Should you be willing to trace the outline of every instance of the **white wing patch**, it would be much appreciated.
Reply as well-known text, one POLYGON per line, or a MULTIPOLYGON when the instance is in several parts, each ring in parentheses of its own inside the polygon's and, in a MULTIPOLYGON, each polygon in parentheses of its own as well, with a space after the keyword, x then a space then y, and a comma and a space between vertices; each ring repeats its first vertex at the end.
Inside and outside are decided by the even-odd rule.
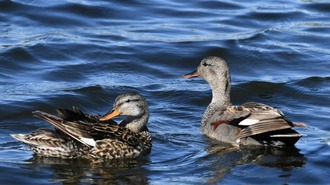
POLYGON ((87 144, 91 146, 95 147, 96 143, 94 139, 88 138, 80 138, 81 140, 82 141, 87 144))
POLYGON ((248 126, 258 123, 260 120, 254 119, 250 119, 248 118, 243 120, 237 125, 248 126))

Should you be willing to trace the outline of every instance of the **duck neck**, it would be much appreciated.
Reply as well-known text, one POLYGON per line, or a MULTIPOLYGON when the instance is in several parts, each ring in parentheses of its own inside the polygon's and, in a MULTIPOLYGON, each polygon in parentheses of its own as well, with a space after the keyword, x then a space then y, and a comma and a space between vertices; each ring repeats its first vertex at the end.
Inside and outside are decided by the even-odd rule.
POLYGON ((205 126, 208 121, 214 113, 223 109, 230 105, 230 77, 226 77, 228 78, 219 78, 224 80, 220 81, 212 81, 212 83, 210 83, 210 85, 212 89, 212 100, 211 102, 204 113, 202 121, 202 126, 205 126))
POLYGON ((149 112, 147 111, 141 116, 137 117, 131 116, 127 116, 125 120, 123 120, 121 124, 124 123, 126 128, 127 128, 136 133, 137 133, 143 130, 147 130, 146 124, 147 124, 149 116, 149 112))

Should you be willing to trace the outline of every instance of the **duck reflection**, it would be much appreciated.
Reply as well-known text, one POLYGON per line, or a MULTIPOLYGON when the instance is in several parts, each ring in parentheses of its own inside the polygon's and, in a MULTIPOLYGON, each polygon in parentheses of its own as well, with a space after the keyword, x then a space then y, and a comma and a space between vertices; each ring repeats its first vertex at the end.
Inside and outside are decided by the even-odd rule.
POLYGON ((251 164, 255 164, 261 166, 280 169, 284 171, 289 171, 295 168, 301 167, 306 163, 307 159, 295 146, 289 147, 281 147, 283 148, 268 146, 253 146, 236 148, 223 143, 216 142, 207 138, 210 142, 210 146, 204 149, 209 152, 214 158, 211 163, 214 173, 211 178, 208 179, 208 183, 215 183, 224 178, 230 171, 233 167, 240 165, 251 164))
POLYGON ((145 158, 137 160, 114 160, 106 162, 98 163, 90 163, 90 161, 82 159, 74 159, 74 160, 55 158, 51 158, 35 156, 25 162, 29 163, 25 167, 36 171, 40 171, 40 165, 44 168, 49 168, 46 170, 53 172, 52 178, 54 182, 63 184, 63 185, 86 184, 98 184, 102 185, 113 184, 148 184, 147 173, 148 175, 148 170, 146 168, 142 167, 149 162, 149 158, 145 158))

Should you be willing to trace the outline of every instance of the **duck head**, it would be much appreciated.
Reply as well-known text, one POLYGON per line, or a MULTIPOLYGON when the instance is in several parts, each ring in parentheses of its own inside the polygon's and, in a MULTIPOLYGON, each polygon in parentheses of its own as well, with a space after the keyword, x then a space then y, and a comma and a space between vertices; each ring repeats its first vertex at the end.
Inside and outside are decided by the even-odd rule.
POLYGON ((210 85, 212 89, 213 95, 213 100, 211 101, 218 102, 224 104, 229 103, 230 97, 230 90, 231 86, 230 81, 230 75, 229 71, 228 66, 224 59, 214 56, 211 56, 204 58, 200 63, 196 70, 183 76, 185 78, 190 78, 201 77, 207 81, 210 85))
POLYGON ((125 124, 125 127, 127 127, 133 131, 135 132, 139 132, 142 128, 146 126, 149 117, 149 113, 148 106, 146 99, 141 95, 137 93, 128 93, 120 95, 115 99, 115 100, 113 108, 107 113, 100 118, 100 121, 105 121, 113 118, 117 116, 126 116, 126 120, 125 118, 121 123, 125 124))

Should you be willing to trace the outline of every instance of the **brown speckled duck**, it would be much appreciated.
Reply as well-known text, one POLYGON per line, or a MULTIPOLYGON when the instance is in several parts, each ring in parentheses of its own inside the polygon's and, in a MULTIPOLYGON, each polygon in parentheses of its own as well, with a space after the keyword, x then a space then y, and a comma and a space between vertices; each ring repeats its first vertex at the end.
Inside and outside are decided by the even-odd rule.
POLYGON ((203 115, 201 129, 204 134, 211 138, 218 140, 222 142, 231 144, 235 146, 244 145, 272 145, 276 146, 293 145, 297 142, 302 135, 291 128, 296 124, 286 118, 283 113, 279 110, 261 103, 250 102, 237 106, 231 105, 230 98, 231 83, 229 70, 226 61, 219 57, 211 56, 203 59, 197 69, 191 73, 184 75, 185 78, 202 77, 209 83, 212 89, 212 100, 203 115))
POLYGON ((26 135, 22 134, 11 134, 12 137, 28 145, 36 155, 48 157, 73 158, 85 158, 93 160, 128 158, 136 158, 142 155, 146 155, 150 152, 152 144, 151 137, 146 125, 149 117, 149 112, 147 103, 145 99, 142 95, 135 93, 128 93, 119 96, 116 98, 113 109, 108 113, 101 117, 97 115, 86 114, 73 106, 73 110, 63 109, 57 109, 59 116, 55 116, 41 111, 34 111, 33 115, 42 119, 53 125, 57 129, 53 130, 41 129, 26 135), (120 114, 127 117, 119 125, 110 119, 120 114))

